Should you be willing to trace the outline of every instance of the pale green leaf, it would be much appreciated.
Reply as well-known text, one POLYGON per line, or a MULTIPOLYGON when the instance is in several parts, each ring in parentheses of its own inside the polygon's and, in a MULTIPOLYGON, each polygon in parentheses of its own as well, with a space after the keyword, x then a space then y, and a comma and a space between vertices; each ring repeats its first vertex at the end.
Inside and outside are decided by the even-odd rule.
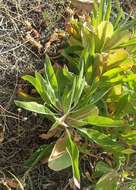
POLYGON ((114 32, 114 34, 112 35, 110 40, 106 42, 105 47, 104 45, 104 50, 107 50, 116 48, 120 45, 124 43, 128 42, 129 38, 129 34, 128 31, 118 31, 120 32, 116 31, 118 32, 114 32))
POLYGON ((79 151, 77 145, 72 141, 71 136, 69 131, 67 130, 68 137, 67 140, 67 152, 68 152, 71 159, 73 174, 74 182, 76 186, 80 189, 80 178, 79 163, 79 151))
POLYGON ((111 171, 113 172, 110 172, 106 174, 100 178, 96 185, 95 190, 117 190, 117 188, 118 184, 117 186, 119 179, 119 174, 115 171, 111 171))
POLYGON ((15 103, 16 105, 24 109, 37 113, 47 115, 52 115, 53 116, 54 115, 48 108, 41 104, 35 102, 31 102, 17 101, 16 99, 15 103))
POLYGON ((58 84, 56 76, 52 65, 50 60, 48 56, 46 55, 44 67, 45 67, 45 77, 50 83, 50 84, 55 91, 57 94, 58 92, 58 84))
POLYGON ((124 122, 121 120, 114 120, 108 117, 106 117, 95 115, 93 115, 88 117, 84 120, 87 122, 87 123, 93 125, 103 127, 110 127, 108 128, 112 127, 110 128, 115 127, 122 127, 124 126, 124 122))
POLYGON ((66 149, 66 144, 65 139, 60 139, 62 138, 58 139, 55 145, 49 158, 48 163, 49 168, 55 171, 59 171, 71 166, 71 159, 66 149))
POLYGON ((49 99, 51 105, 52 103, 55 107, 56 106, 57 98, 55 94, 55 92, 52 86, 51 85, 51 84, 44 80, 44 79, 41 75, 40 73, 36 72, 35 75, 37 83, 37 85, 40 91, 41 96, 46 102, 46 99, 49 99))
POLYGON ((85 105, 85 106, 80 108, 76 110, 71 112, 69 115, 71 117, 75 119, 84 119, 88 116, 95 115, 97 115, 99 111, 97 107, 91 104, 87 104, 89 105, 85 105))
POLYGON ((111 4, 111 0, 108 0, 107 3, 107 7, 105 16, 105 20, 109 21, 110 20, 111 12, 111 8, 112 8, 111 4))
POLYGON ((136 150, 129 148, 124 150, 121 152, 124 154, 126 154, 128 155, 136 153, 136 150))
POLYGON ((124 148, 117 142, 115 141, 117 140, 113 140, 110 135, 107 135, 98 131, 98 130, 93 129, 81 128, 83 129, 77 128, 80 132, 81 130, 81 134, 83 134, 89 138, 87 139, 91 139, 89 140, 96 142, 94 143, 98 144, 104 148, 110 150, 119 154, 120 154, 123 149, 124 151, 124 148))
POLYGON ((95 170, 95 175, 98 177, 100 177, 105 174, 113 170, 108 164, 103 161, 99 161, 96 163, 95 170))
MULTIPOLYGON (((101 50, 105 45, 106 42, 109 41, 109 40, 111 37, 113 33, 113 27, 111 23, 107 21, 103 21, 100 25, 98 25, 97 31, 97 35, 100 41, 100 46, 101 50)), ((98 47, 99 45, 99 44, 97 45, 98 47)))
POLYGON ((104 17, 104 8, 105 0, 101 0, 99 5, 98 16, 98 22, 101 23, 103 21, 104 17))
POLYGON ((117 64, 117 66, 121 63, 128 58, 128 52, 126 50, 122 49, 119 49, 113 52, 114 53, 109 54, 108 61, 108 65, 110 65, 115 64, 113 65, 117 64))

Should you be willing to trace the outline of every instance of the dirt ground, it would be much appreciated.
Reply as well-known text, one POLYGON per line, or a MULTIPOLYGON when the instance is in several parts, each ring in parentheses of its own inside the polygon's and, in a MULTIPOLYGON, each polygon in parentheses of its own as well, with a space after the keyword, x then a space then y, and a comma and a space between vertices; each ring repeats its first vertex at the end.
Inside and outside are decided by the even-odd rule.
MULTIPOLYGON (((20 76, 25 73, 31 73, 42 68, 44 60, 43 52, 45 43, 48 41, 55 30, 62 31, 64 27, 66 12, 66 8, 68 5, 69 1, 63 0, 20 0, 0 0, 0 185, 0 190, 9 189, 6 186, 6 180, 13 177, 11 173, 15 175, 19 180, 23 176, 25 171, 24 162, 40 144, 41 145, 50 141, 41 140, 38 136, 42 133, 47 131, 49 126, 48 121, 42 117, 38 117, 33 114, 23 111, 17 109, 14 104, 14 100, 16 97, 18 89, 18 84, 20 84, 20 76), (35 49, 33 40, 29 38, 31 37, 36 40, 35 49)), ((72 177, 69 169, 63 172, 53 172, 45 165, 41 165, 39 164, 29 175, 26 180, 26 190, 66 190, 69 179, 72 177)), ((123 6, 129 10, 128 12, 134 14, 135 12, 131 3, 135 3, 135 0, 130 2, 126 1, 122 1, 123 6)), ((47 52, 52 56, 56 56, 56 51, 59 47, 58 43, 53 43, 47 52)))

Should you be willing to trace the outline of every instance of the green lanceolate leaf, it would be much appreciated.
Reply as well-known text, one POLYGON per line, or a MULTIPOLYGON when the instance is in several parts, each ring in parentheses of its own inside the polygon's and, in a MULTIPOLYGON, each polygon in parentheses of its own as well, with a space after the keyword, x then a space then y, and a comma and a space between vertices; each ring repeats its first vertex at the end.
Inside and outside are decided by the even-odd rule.
POLYGON ((62 98, 62 102, 63 108, 65 113, 70 112, 72 105, 74 101, 75 94, 76 88, 76 83, 77 81, 76 76, 73 81, 72 88, 68 89, 70 88, 67 88, 67 86, 65 87, 62 98))
POLYGON ((95 41, 94 40, 96 36, 95 33, 90 30, 86 27, 85 26, 82 30, 81 28, 81 33, 82 43, 83 47, 88 51, 94 52, 93 51, 95 48, 95 41))
POLYGON ((103 77, 108 77, 109 79, 117 76, 117 74, 119 74, 122 70, 123 72, 123 69, 119 67, 115 68, 109 70, 103 74, 103 77))
POLYGON ((42 77, 40 73, 36 72, 35 75, 37 83, 38 86, 39 84, 40 93, 42 98, 46 101, 47 97, 49 100, 50 104, 54 105, 54 106, 56 105, 57 97, 56 97, 54 89, 52 87, 48 81, 45 81, 43 77, 42 77))
POLYGON ((108 65, 110 68, 110 66, 114 68, 116 67, 114 66, 118 66, 126 60, 127 60, 128 56, 128 52, 126 50, 122 49, 117 49, 119 50, 116 50, 110 54, 109 53, 108 61, 108 65))
POLYGON ((71 117, 68 116, 66 119, 66 124, 71 127, 75 128, 85 126, 86 124, 86 122, 81 119, 81 120, 71 117))
POLYGON ((45 62, 44 67, 45 65, 45 77, 50 83, 52 87, 55 91, 57 94, 58 92, 58 84, 56 76, 53 68, 50 60, 48 56, 46 54, 45 62))
MULTIPOLYGON (((22 77, 22 78, 30 83, 36 90, 41 97, 45 102, 49 102, 50 101, 48 96, 47 96, 45 91, 44 90, 43 80, 42 82, 41 77, 39 81, 37 77, 29 76, 31 75, 26 75, 22 77)), ((37 75, 37 72, 35 72, 35 75, 37 75)))
POLYGON ((69 112, 72 106, 74 100, 76 88, 77 82, 77 80, 75 76, 73 83, 72 89, 71 90, 71 94, 68 101, 69 102, 68 105, 69 105, 68 108, 68 112, 69 112))
POLYGON ((96 88, 96 90, 92 95, 90 98, 90 102, 91 104, 95 104, 100 100, 110 91, 112 87, 107 83, 107 86, 105 82, 105 86, 103 81, 103 84, 99 84, 98 88, 96 88))
POLYGON ((24 109, 37 113, 47 115, 53 115, 51 116, 55 115, 47 108, 43 105, 35 102, 31 102, 17 101, 16 99, 15 103, 16 105, 24 109))
POLYGON ((33 154, 32 152, 31 158, 30 158, 25 162, 25 166, 29 167, 28 168, 28 170, 32 169, 35 165, 43 159, 45 159, 45 157, 48 158, 51 153, 52 149, 54 145, 52 144, 48 145, 41 145, 33 154))
POLYGON ((124 150, 124 148, 117 142, 115 141, 117 140, 112 139, 110 135, 106 135, 106 134, 100 132, 100 131, 93 129, 81 128, 83 129, 77 128, 81 133, 82 134, 88 137, 89 140, 93 141, 97 144, 98 144, 104 148, 108 150, 110 150, 119 154, 122 153, 120 152, 124 150))
POLYGON ((136 150, 129 148, 124 150, 121 152, 124 154, 130 155, 136 153, 136 150))
POLYGON ((101 40, 99 42, 100 50, 102 50, 105 45, 108 40, 109 42, 109 40, 111 37, 113 33, 113 27, 111 23, 107 21, 103 21, 100 25, 98 25, 97 35, 99 40, 101 40))
POLYGON ((127 131, 122 134, 122 139, 123 137, 124 141, 131 145, 136 145, 136 130, 129 130, 127 131))
POLYGON ((117 186, 119 179, 119 174, 115 171, 111 171, 113 172, 110 172, 106 174, 100 178, 96 185, 95 190, 117 190, 117 188, 118 184, 117 186))
POLYGON ((83 76, 84 71, 84 67, 83 63, 82 63, 80 72, 78 77, 77 77, 75 89, 74 100, 73 99, 74 103, 74 106, 72 107, 76 107, 79 102, 79 100, 82 94, 83 90, 85 86, 85 80, 83 76))
MULTIPOLYGON (((35 87, 37 89, 37 86, 36 86, 36 80, 35 80, 35 77, 28 75, 23 76, 22 79, 27 81, 32 84, 33 87, 35 87)), ((38 91, 38 90, 37 91, 38 91)))
POLYGON ((73 77, 74 79, 73 73, 69 72, 67 68, 68 67, 60 68, 56 66, 55 69, 56 77, 58 82, 58 86, 59 90, 58 91, 60 99, 62 99, 63 93, 64 95, 64 90, 67 89, 71 90, 69 89, 71 89, 71 84, 73 81, 73 77))
POLYGON ((98 15, 99 13, 98 18, 98 20, 100 24, 103 20, 104 18, 104 8, 105 0, 101 0, 100 2, 99 9, 98 15))
POLYGON ((69 115, 69 117, 76 119, 80 119, 78 120, 83 119, 84 119, 89 116, 93 115, 97 115, 99 111, 97 107, 91 104, 92 105, 87 104, 89 105, 85 105, 85 106, 80 108, 76 110, 71 112, 69 115))
POLYGON ((119 48, 117 47, 124 43, 128 42, 129 38, 129 34, 128 31, 120 31, 118 32, 119 31, 115 32, 114 31, 113 35, 112 35, 110 40, 106 42, 104 49, 105 50, 119 48))
POLYGON ((115 6, 117 10, 117 13, 115 19, 114 18, 113 23, 115 29, 118 28, 116 29, 120 28, 120 22, 121 20, 124 16, 124 12, 121 6, 120 5, 120 1, 118 0, 115 1, 115 6))
POLYGON ((103 175, 109 172, 112 172, 113 170, 108 164, 103 161, 99 161, 96 163, 95 170, 95 174, 97 177, 101 177, 103 175))
MULTIPOLYGON (((125 95, 121 97, 118 103, 115 113, 115 117, 117 118, 121 117, 120 116, 123 112, 128 103, 128 95, 125 95)), ((122 114, 125 115, 125 114, 126 113, 122 114)))
POLYGON ((105 16, 105 20, 109 21, 110 20, 111 12, 111 8, 112 8, 111 4, 111 0, 108 0, 107 3, 107 8, 105 16))
POLYGON ((73 173, 74 183, 76 186, 76 187, 80 189, 80 178, 79 163, 79 151, 77 145, 72 141, 71 136, 69 131, 67 130, 68 137, 67 139, 67 143, 66 147, 67 151, 68 152, 71 159, 73 173))
POLYGON ((92 116, 86 118, 85 121, 89 124, 102 127, 112 127, 110 128, 115 127, 123 127, 124 126, 124 122, 121 120, 114 120, 110 118, 96 115, 92 115, 92 116))
POLYGON ((35 77, 29 76, 31 75, 26 75, 22 77, 25 80, 32 84, 35 88, 38 93, 45 102, 49 104, 54 104, 55 106, 56 102, 56 98, 54 92, 54 91, 50 85, 44 80, 40 73, 36 72, 35 73, 35 77))

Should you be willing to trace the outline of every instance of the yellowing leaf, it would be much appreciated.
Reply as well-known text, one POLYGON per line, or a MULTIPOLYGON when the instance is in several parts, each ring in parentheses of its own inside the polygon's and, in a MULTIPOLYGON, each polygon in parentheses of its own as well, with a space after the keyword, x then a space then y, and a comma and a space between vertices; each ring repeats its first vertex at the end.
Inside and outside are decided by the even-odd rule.
POLYGON ((96 40, 95 38, 96 42, 95 43, 97 44, 96 49, 96 51, 101 52, 103 49, 106 43, 111 37, 113 33, 113 27, 111 23, 107 21, 102 21, 104 22, 100 22, 102 23, 98 25, 96 32, 96 40))
POLYGON ((105 49, 104 47, 105 50, 116 48, 121 44, 128 42, 129 38, 129 34, 128 31, 122 31, 118 32, 115 32, 112 36, 109 42, 108 40, 105 45, 105 49))
POLYGON ((123 64, 119 66, 124 70, 124 71, 132 68, 133 64, 131 63, 127 64, 123 64))
POLYGON ((26 98, 32 98, 32 96, 31 96, 21 89, 17 92, 18 96, 26 98))
POLYGON ((113 52, 114 53, 109 54, 108 63, 108 65, 115 64, 119 64, 119 63, 124 61, 124 60, 128 58, 128 52, 127 51, 123 49, 120 49, 113 52))
POLYGON ((97 33, 98 37, 100 40, 105 39, 106 40, 110 38, 111 38, 111 37, 113 33, 113 26, 110 22, 106 21, 103 21, 99 26, 98 24, 97 33))
POLYGON ((59 171, 64 169, 70 166, 71 166, 71 160, 69 155, 67 151, 66 150, 66 144, 64 138, 62 140, 62 138, 58 140, 55 145, 48 161, 48 167, 53 170, 55 171, 59 171))
POLYGON ((122 91, 122 85, 120 84, 118 85, 117 85, 113 87, 113 91, 115 95, 121 95, 122 91))

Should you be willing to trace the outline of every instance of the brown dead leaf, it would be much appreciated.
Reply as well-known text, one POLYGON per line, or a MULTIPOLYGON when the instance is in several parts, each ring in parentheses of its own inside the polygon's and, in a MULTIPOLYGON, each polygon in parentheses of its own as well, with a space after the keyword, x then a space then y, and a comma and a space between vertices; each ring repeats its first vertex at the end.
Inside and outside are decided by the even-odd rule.
POLYGON ((48 48, 52 45, 51 44, 59 39, 63 38, 65 36, 65 32, 59 32, 55 31, 51 36, 49 40, 45 45, 44 49, 44 53, 47 52, 48 48))
POLYGON ((49 157, 47 157, 41 160, 42 165, 43 164, 47 164, 49 159, 49 157))
MULTIPOLYGON (((47 158, 47 157, 40 162, 43 164, 44 164, 48 163, 49 159, 49 157, 50 157, 51 161, 52 160, 55 158, 59 157, 64 151, 65 146, 64 145, 64 141, 65 143, 64 138, 59 138, 61 139, 58 139, 55 145, 51 154, 51 155, 47 158)), ((46 134, 43 134, 42 133, 43 137, 49 138, 45 136, 47 135, 46 134)))
POLYGON ((50 129, 46 134, 44 133, 39 135, 40 138, 43 139, 47 140, 51 138, 52 137, 59 137, 61 135, 62 131, 62 129, 59 129, 57 128, 50 131, 50 129))
POLYGON ((54 136, 54 134, 49 132, 46 134, 44 133, 39 135, 40 138, 43 139, 47 140, 52 137, 54 136))
POLYGON ((105 158, 105 160, 112 168, 113 165, 112 160, 108 159, 110 158, 105 158))
POLYGON ((30 34, 29 32, 26 36, 26 40, 31 43, 33 47, 37 48, 39 52, 42 48, 42 46, 40 42, 41 41, 38 41, 30 35, 30 34))
POLYGON ((19 186, 18 182, 15 180, 14 179, 6 178, 4 181, 4 185, 5 185, 11 188, 17 189, 19 186))
POLYGON ((40 39, 40 34, 37 30, 33 28, 32 30, 31 30, 34 35, 34 38, 38 39, 39 37, 40 39))
POLYGON ((54 147, 53 152, 52 150, 52 155, 51 156, 53 160, 54 156, 56 158, 60 156, 65 150, 65 139, 63 138, 59 138, 61 139, 58 139, 55 146, 54 147))
POLYGON ((43 139, 47 140, 56 135, 57 130, 55 129, 51 131, 48 131, 45 135, 45 133, 39 135, 40 138, 43 139))
POLYGON ((75 131, 74 136, 74 142, 79 143, 81 139, 81 136, 77 133, 75 131))
POLYGON ((71 1, 73 6, 76 8, 79 13, 83 11, 83 12, 87 12, 87 13, 91 11, 93 3, 93 0, 73 0, 71 1))
POLYGON ((85 174, 87 178, 91 183, 93 180, 88 170, 87 172, 86 170, 85 174))

